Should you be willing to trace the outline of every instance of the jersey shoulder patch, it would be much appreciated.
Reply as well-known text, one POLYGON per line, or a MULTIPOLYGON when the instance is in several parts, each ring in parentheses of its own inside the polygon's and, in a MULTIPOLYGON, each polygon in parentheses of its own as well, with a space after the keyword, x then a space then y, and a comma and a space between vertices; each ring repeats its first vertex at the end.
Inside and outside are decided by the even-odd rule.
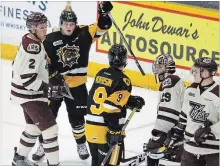
POLYGON ((220 90, 219 85, 216 85, 210 92, 214 94, 218 97, 220 97, 220 90))
POLYGON ((175 86, 180 80, 180 77, 179 77, 175 75, 171 75, 167 76, 167 77, 160 85, 159 91, 162 91, 166 88, 171 88, 175 86))
POLYGON ((23 36, 22 40, 22 44, 23 48, 27 53, 34 54, 39 54, 41 51, 41 46, 40 42, 37 41, 31 38, 27 35, 23 36))
POLYGON ((128 86, 130 86, 131 82, 130 79, 126 78, 123 78, 124 83, 128 86))

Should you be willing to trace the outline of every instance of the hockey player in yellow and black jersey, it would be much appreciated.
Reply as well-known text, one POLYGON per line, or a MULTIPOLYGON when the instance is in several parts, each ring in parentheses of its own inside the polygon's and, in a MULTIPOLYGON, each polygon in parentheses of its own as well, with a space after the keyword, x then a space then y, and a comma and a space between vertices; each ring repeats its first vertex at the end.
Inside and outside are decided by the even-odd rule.
POLYGON ((110 67, 100 70, 97 74, 94 82, 89 94, 87 109, 86 132, 86 137, 89 144, 90 151, 92 158, 92 166, 97 166, 101 164, 103 160, 109 149, 109 147, 118 143, 120 146, 114 149, 106 165, 119 165, 122 153, 123 147, 123 138, 121 130, 126 118, 126 107, 129 107, 131 109, 135 108, 140 110, 145 103, 144 98, 137 96, 131 96, 132 85, 130 79, 122 72, 127 63, 127 51, 125 47, 121 45, 116 44, 111 47, 108 53, 110 67))
MULTIPOLYGON (((55 117, 57 117, 58 111, 60 107, 63 100, 65 102, 68 114, 70 124, 71 124, 73 135, 76 141, 78 154, 81 159, 87 159, 89 156, 86 146, 86 140, 84 132, 84 123, 85 125, 84 115, 86 114, 87 104, 87 98, 88 94, 86 86, 89 55, 89 52, 92 44, 103 34, 110 28, 112 24, 111 20, 108 16, 107 13, 111 11, 113 7, 110 2, 105 1, 100 3, 98 9, 99 14, 98 21, 93 24, 85 26, 81 26, 77 25, 77 16, 72 10, 70 5, 67 5, 66 9, 61 13, 60 20, 60 30, 56 32, 53 32, 47 35, 46 39, 43 43, 46 51, 49 57, 50 63, 49 71, 50 75, 50 86, 54 86, 53 87, 53 93, 57 93, 57 99, 51 98, 50 101, 50 107, 52 110, 55 117), (58 78, 64 79, 66 83, 69 87, 74 100, 64 97, 60 98, 59 90, 59 86, 63 86, 62 81, 58 78)), ((38 160, 44 153, 38 153, 33 155, 33 160, 38 160)), ((39 148, 39 152, 43 152, 39 148)))

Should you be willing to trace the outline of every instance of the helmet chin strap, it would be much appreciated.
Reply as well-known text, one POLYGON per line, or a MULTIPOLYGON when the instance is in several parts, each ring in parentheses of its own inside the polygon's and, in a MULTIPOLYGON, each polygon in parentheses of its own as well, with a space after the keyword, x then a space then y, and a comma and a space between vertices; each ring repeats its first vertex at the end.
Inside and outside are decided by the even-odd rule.
POLYGON ((35 37, 41 41, 40 37, 39 39, 38 37, 36 31, 37 33, 36 27, 35 29, 35 33, 32 33, 30 29, 30 33, 34 35, 35 37))
POLYGON ((202 72, 200 72, 200 77, 202 78, 199 84, 201 85, 204 80, 209 78, 213 76, 215 76, 210 73, 212 72, 209 72, 209 76, 205 78, 203 77, 202 76, 202 72))

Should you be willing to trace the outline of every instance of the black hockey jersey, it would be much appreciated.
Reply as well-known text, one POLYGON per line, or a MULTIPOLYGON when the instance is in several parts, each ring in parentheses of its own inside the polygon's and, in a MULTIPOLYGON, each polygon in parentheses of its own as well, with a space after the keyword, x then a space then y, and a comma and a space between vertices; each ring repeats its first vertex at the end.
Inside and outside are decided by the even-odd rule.
POLYGON ((87 108, 86 133, 86 137, 89 142, 103 144, 107 142, 105 138, 107 130, 107 126, 116 127, 124 124, 126 115, 126 110, 125 106, 131 93, 132 87, 130 79, 124 74, 121 70, 109 67, 111 68, 106 68, 101 70, 96 76, 92 87, 89 93, 87 108))
POLYGON ((102 16, 97 22, 91 25, 85 26, 77 26, 72 35, 68 36, 62 34, 61 31, 53 32, 47 35, 46 39, 43 43, 46 51, 50 60, 51 65, 50 66, 50 70, 57 71, 64 76, 64 78, 69 87, 76 87, 83 84, 87 82, 87 76, 89 53, 92 43, 98 39, 101 35, 105 33, 105 31, 111 27, 111 22, 107 19, 102 16))

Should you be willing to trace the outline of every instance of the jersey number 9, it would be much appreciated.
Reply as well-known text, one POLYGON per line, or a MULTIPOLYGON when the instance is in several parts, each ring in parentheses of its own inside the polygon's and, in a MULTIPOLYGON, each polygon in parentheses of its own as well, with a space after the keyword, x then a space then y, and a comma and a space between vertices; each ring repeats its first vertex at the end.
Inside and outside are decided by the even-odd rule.
POLYGON ((107 93, 105 88, 104 87, 100 87, 96 89, 94 95, 93 94, 93 99, 96 104, 98 104, 97 108, 96 105, 91 105, 90 109, 92 113, 97 115, 101 114, 104 110, 103 104, 107 97, 107 93))

